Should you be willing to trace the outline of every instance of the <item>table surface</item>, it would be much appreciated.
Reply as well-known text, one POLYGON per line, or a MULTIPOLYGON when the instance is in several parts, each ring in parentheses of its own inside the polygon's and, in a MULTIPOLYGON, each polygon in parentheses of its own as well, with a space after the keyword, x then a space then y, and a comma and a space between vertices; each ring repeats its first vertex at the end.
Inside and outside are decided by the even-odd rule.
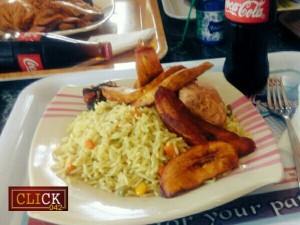
MULTIPOLYGON (((161 62, 171 62, 204 59, 216 58, 225 57, 226 51, 226 39, 223 43, 216 45, 212 46, 199 43, 196 39, 196 27, 195 20, 192 20, 189 25, 186 40, 182 49, 178 50, 176 47, 181 40, 185 24, 185 20, 179 20, 168 17, 164 12, 161 3, 160 5, 160 9, 166 37, 169 48, 168 52, 161 62)), ((288 51, 300 51, 300 41, 298 37, 284 26, 277 19, 274 29, 269 45, 269 52, 288 51)), ((278 17, 284 12, 279 12, 278 17)))
MULTIPOLYGON (((162 0, 158 0, 159 7, 168 46, 168 52, 161 60, 162 63, 185 61, 204 59, 220 58, 225 57, 226 51, 226 41, 217 45, 206 45, 199 43, 196 39, 196 26, 195 21, 190 21, 186 38, 182 48, 177 48, 181 40, 186 21, 184 20, 179 20, 171 18, 165 14, 161 1, 162 0)), ((26 86, 37 80, 38 79, 23 79, 25 80, 4 81, 0 83, 0 134, 10 113, 18 95, 26 86)), ((269 47, 269 52, 292 51, 300 51, 300 42, 298 37, 279 22, 277 20, 269 47)), ((286 12, 280 12, 279 14, 286 12)), ((183 220, 181 224, 184 224, 183 220)))

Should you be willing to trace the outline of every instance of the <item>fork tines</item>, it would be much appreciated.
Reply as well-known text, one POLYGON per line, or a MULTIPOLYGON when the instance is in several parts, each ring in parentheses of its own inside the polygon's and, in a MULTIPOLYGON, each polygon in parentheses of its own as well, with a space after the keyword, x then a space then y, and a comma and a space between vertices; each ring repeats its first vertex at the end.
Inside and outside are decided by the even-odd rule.
POLYGON ((271 77, 268 79, 267 92, 267 99, 268 105, 270 110, 275 110, 279 112, 282 110, 289 110, 292 108, 291 107, 287 98, 285 89, 283 85, 282 78, 280 77, 271 77))
POLYGON ((267 88, 268 94, 267 92, 268 100, 267 98, 269 109, 270 107, 270 112, 278 116, 281 116, 285 121, 290 139, 292 149, 294 157, 297 177, 299 188, 300 186, 300 143, 297 137, 297 133, 296 133, 291 121, 291 118, 292 110, 286 95, 285 89, 283 85, 281 77, 279 78, 274 78, 272 77, 268 79, 268 83, 267 88))

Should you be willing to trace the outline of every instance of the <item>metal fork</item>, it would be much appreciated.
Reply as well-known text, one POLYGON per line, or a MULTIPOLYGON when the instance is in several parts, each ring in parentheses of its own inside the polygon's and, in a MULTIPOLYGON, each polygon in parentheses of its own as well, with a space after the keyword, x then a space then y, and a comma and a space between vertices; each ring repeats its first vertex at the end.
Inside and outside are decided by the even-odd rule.
POLYGON ((283 85, 282 78, 280 77, 271 77, 268 79, 267 92, 267 98, 268 106, 270 110, 270 112, 278 116, 282 117, 285 121, 287 128, 291 144, 292 149, 294 156, 296 171, 298 182, 299 188, 300 186, 300 144, 297 135, 291 122, 291 118, 293 111, 288 100, 285 89, 283 85))

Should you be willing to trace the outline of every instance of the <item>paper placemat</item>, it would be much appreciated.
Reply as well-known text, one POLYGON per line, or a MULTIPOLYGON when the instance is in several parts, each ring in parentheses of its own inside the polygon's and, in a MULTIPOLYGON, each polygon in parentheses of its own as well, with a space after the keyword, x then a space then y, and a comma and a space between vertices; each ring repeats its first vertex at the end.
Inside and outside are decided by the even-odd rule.
MULTIPOLYGON (((237 224, 247 222, 247 224, 260 224, 263 219, 265 224, 288 224, 299 224, 300 220, 298 191, 295 173, 295 168, 293 165, 293 160, 290 147, 287 143, 281 142, 280 146, 283 156, 285 177, 281 184, 269 185, 254 192, 229 203, 208 211, 162 223, 160 225, 180 224, 181 225, 198 225, 237 224), (266 222, 265 218, 269 218, 266 222)), ((300 73, 300 66, 298 60, 300 56, 300 52, 278 52, 269 55, 271 75, 279 75, 284 77, 284 83, 289 93, 289 97, 293 96, 293 90, 298 89, 298 83, 294 81, 299 81, 300 73)), ((7 132, 12 128, 5 127, 0 138, 0 146, 2 145, 0 150, 5 151, 8 156, 13 152, 12 143, 17 143, 21 150, 18 158, 10 157, 10 160, 21 168, 27 163, 24 160, 26 151, 33 128, 28 128, 23 135, 26 139, 19 137, 14 139, 11 132, 7 132), (12 144, 3 146, 3 140, 12 144)), ((7 173, 2 172, 2 185, 0 189, 2 198, 5 199, 7 194, 7 186, 16 185, 27 185, 27 179, 22 180, 26 173, 26 169, 15 174, 15 176, 7 177, 7 173)), ((28 218, 25 213, 20 214, 11 212, 7 213, 6 203, 2 200, 0 210, 4 212, 4 217, 0 220, 8 222, 5 224, 15 225, 19 224, 28 225, 28 218)), ((215 64, 214 71, 221 71, 225 59, 210 59, 215 64)), ((278 126, 272 122, 268 122, 269 126, 274 128, 277 132, 278 126)), ((6 125, 11 127, 12 123, 10 118, 6 125)), ((195 62, 184 62, 188 66, 195 62)), ((22 122, 28 125, 28 118, 22 122)), ((17 128, 13 132, 18 133, 17 128)), ((7 164, 3 164, 4 167, 7 168, 7 164)), ((273 118, 268 116, 264 118, 273 118)), ((33 120, 30 124, 34 123, 33 120)))

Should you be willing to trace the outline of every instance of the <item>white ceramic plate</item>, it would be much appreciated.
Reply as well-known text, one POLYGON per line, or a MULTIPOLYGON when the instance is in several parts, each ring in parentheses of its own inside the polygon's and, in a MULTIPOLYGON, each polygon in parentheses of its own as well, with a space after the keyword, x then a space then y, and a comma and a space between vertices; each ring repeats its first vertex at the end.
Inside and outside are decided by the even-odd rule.
MULTIPOLYGON (((278 182, 283 177, 283 170, 278 148, 271 132, 263 119, 258 113, 255 107, 237 90, 225 80, 222 73, 207 73, 198 78, 214 85, 221 95, 226 104, 231 104, 235 114, 240 120, 242 125, 246 131, 252 134, 257 146, 257 151, 240 160, 240 167, 233 171, 227 176, 213 183, 201 187, 180 196, 170 199, 159 197, 140 198, 136 197, 119 197, 113 194, 105 192, 81 183, 69 187, 69 211, 63 212, 29 212, 29 216, 52 223, 73 225, 112 224, 117 225, 126 224, 146 224, 169 220, 201 212, 228 202, 270 183, 278 182)), ((51 169, 53 162, 52 151, 65 134, 66 127, 80 111, 85 110, 82 97, 82 86, 66 86, 61 88, 50 102, 39 123, 31 147, 28 165, 30 185, 37 186, 66 186, 65 182, 59 178, 51 169)), ((119 73, 112 71, 106 71, 107 76, 99 77, 99 83, 106 81, 109 73, 109 79, 116 79, 119 85, 132 87, 135 71, 130 70, 119 73)))
MULTIPOLYGON (((93 0, 93 4, 97 6, 101 7, 102 10, 101 11, 104 15, 99 21, 95 22, 90 25, 84 27, 73 29, 58 31, 54 31, 49 33, 53 33, 61 35, 69 35, 84 32, 90 31, 95 29, 99 27, 109 19, 112 15, 114 11, 115 5, 115 4, 114 0, 93 0)), ((2 32, 3 33, 1 30, 0 33, 2 32)))

